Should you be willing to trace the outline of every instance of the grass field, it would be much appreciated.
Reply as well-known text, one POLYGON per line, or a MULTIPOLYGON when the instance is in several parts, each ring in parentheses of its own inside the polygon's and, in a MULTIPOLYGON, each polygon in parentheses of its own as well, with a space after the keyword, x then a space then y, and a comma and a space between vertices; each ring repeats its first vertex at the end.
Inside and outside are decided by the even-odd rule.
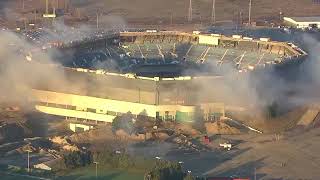
MULTIPOLYGON (((132 170, 124 170, 114 169, 110 168, 110 169, 103 167, 105 168, 99 168, 98 166, 98 178, 96 179, 105 180, 140 180, 144 178, 144 171, 132 170)), ((60 180, 71 180, 69 179, 76 180, 84 180, 95 179, 95 167, 93 166, 88 166, 90 167, 80 168, 76 169, 57 179, 60 180)))
POLYGON ((10 174, 8 173, 0 172, 0 177, 1 177, 0 179, 3 180, 33 180, 37 179, 46 180, 46 178, 42 178, 34 176, 22 175, 23 174, 10 173, 10 174))
MULTIPOLYGON (((134 170, 129 170, 111 169, 101 168, 99 169, 98 170, 98 177, 97 179, 102 180, 140 180, 144 178, 144 171, 134 170)), ((83 180, 96 179, 94 166, 88 166, 90 167, 78 168, 73 170, 60 177, 54 179, 61 180, 83 180)), ((41 179, 46 180, 46 178, 42 178, 34 176, 23 175, 17 174, 9 174, 0 172, 1 180, 30 180, 41 179)), ((52 178, 47 178, 50 179, 52 178)))

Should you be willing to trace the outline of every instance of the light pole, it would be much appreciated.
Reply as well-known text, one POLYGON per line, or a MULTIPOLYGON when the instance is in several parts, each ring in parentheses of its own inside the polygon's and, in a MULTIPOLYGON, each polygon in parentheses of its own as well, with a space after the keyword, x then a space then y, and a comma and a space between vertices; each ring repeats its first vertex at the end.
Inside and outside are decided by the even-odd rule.
POLYGON ((98 174, 98 166, 99 162, 95 162, 97 161, 93 162, 95 165, 95 174, 97 180, 98 174))
POLYGON ((182 170, 183 168, 182 166, 184 162, 182 161, 180 161, 178 162, 181 168, 182 170))
POLYGON ((33 152, 30 150, 26 150, 27 152, 28 157, 27 162, 27 170, 29 174, 30 171, 30 152, 33 152))

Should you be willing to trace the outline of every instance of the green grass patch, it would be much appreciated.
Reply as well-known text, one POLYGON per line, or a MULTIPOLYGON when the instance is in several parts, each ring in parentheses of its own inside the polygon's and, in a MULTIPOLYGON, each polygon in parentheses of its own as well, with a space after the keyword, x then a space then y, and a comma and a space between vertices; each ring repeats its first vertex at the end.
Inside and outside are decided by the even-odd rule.
MULTIPOLYGON (((145 171, 143 170, 129 169, 116 169, 109 166, 98 166, 98 175, 97 179, 102 180, 124 180, 128 179, 133 180, 140 180, 144 178, 145 171)), ((71 179, 76 180, 83 180, 96 179, 96 176, 95 165, 90 165, 90 166, 74 169, 67 172, 62 176, 56 179, 61 180, 67 180, 71 179)))

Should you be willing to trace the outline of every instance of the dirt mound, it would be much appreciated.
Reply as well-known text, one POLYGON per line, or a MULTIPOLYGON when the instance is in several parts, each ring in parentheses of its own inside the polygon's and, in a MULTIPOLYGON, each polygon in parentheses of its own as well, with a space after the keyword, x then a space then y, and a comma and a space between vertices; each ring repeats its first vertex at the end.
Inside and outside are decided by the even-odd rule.
POLYGON ((71 140, 66 137, 59 136, 55 136, 55 137, 50 138, 50 141, 55 144, 59 146, 60 146, 61 149, 65 151, 79 151, 79 148, 74 143, 73 144, 71 140))
POLYGON ((61 145, 70 144, 70 140, 64 137, 60 136, 57 136, 50 138, 50 142, 51 141, 56 144, 61 145))
POLYGON ((111 126, 103 126, 96 129, 94 129, 92 130, 79 133, 72 134, 69 138, 72 142, 79 143, 88 143, 96 141, 103 141, 113 139, 115 138, 111 126))
POLYGON ((166 123, 164 124, 165 128, 174 130, 175 132, 189 135, 194 136, 198 136, 196 135, 202 134, 191 125, 193 124, 184 124, 176 123, 178 124, 174 123, 166 123))
POLYGON ((119 130, 118 130, 115 132, 116 136, 120 138, 121 139, 136 141, 144 141, 146 137, 145 136, 144 134, 129 134, 123 130, 121 129, 119 130))
POLYGON ((240 134, 240 130, 234 127, 232 127, 227 124, 223 122, 217 123, 219 122, 212 122, 214 123, 207 122, 209 123, 205 123, 205 127, 207 132, 209 135, 218 134, 240 134))

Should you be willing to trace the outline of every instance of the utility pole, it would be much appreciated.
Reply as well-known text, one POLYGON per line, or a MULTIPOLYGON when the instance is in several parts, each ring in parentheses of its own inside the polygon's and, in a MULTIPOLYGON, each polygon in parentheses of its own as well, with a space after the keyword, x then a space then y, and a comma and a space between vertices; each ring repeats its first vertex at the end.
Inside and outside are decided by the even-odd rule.
POLYGON ((24 29, 27 30, 27 19, 25 18, 23 18, 24 24, 24 29))
POLYGON ((96 28, 99 29, 99 12, 97 10, 96 17, 96 28))
POLYGON ((68 12, 68 1, 66 0, 64 0, 64 11, 67 12, 68 12))
POLYGON ((188 15, 188 20, 189 22, 192 21, 192 0, 189 0, 189 4, 188 15))
POLYGON ((252 0, 249 0, 249 19, 248 24, 251 25, 251 12, 252 4, 252 0))
POLYGON ((241 27, 243 23, 243 17, 242 19, 243 14, 242 9, 239 14, 239 23, 241 27))
POLYGON ((22 8, 24 12, 25 9, 25 0, 22 0, 22 8))
POLYGON ((58 10, 59 8, 59 0, 55 0, 55 7, 54 5, 56 11, 57 8, 58 10))
POLYGON ((34 13, 34 24, 36 24, 37 18, 37 10, 35 10, 34 13))
POLYGON ((212 0, 212 5, 211 20, 211 24, 215 24, 216 22, 216 17, 215 6, 216 0, 212 0))
POLYGON ((48 0, 46 0, 46 14, 48 14, 49 8, 48 0))

